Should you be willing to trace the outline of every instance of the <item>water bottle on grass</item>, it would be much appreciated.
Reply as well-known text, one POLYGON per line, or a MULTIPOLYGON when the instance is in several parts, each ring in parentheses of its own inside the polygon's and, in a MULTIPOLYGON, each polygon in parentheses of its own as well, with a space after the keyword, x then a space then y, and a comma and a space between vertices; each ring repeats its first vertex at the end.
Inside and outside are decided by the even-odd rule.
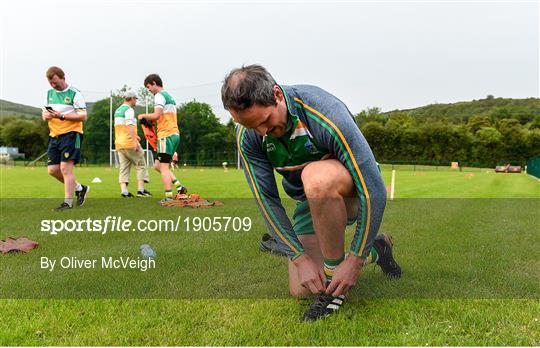
POLYGON ((143 257, 148 259, 152 259, 156 258, 156 254, 154 250, 147 244, 144 244, 140 246, 140 250, 143 257))

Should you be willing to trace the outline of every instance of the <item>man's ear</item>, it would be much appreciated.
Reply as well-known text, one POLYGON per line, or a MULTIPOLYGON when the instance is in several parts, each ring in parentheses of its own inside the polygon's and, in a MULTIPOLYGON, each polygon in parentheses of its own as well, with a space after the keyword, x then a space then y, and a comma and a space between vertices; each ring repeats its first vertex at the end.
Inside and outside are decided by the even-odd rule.
POLYGON ((283 101, 284 97, 283 92, 280 87, 276 84, 273 88, 275 99, 276 97, 276 102, 280 102, 283 101))

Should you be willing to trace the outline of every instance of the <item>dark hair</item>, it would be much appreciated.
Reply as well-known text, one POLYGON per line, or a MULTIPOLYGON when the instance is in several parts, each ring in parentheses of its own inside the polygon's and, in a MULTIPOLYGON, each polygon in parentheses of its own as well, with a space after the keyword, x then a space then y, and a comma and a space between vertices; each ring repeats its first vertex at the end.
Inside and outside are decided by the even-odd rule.
POLYGON ((65 79, 65 75, 63 70, 60 68, 56 66, 49 67, 46 73, 46 77, 49 79, 51 79, 56 75, 61 79, 65 79))
POLYGON ((158 74, 151 74, 147 76, 144 81, 144 85, 145 87, 149 84, 151 84, 151 86, 154 82, 157 86, 162 87, 163 87, 163 83, 162 80, 158 74))
POLYGON ((228 110, 232 109, 240 111, 244 110, 255 104, 263 106, 270 106, 277 105, 274 94, 274 87, 276 83, 274 79, 268 71, 263 67, 259 65, 250 65, 232 70, 225 78, 221 90, 221 96, 224 108, 228 110))

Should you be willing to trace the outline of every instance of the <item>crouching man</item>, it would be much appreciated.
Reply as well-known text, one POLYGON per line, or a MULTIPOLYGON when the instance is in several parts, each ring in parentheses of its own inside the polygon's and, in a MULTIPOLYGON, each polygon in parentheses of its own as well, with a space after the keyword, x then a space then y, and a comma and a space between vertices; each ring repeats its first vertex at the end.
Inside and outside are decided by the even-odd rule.
POLYGON ((378 234, 386 202, 386 190, 370 147, 361 133, 348 109, 339 99, 318 87, 305 85, 283 86, 276 83, 273 78, 262 66, 251 65, 232 70, 226 77, 221 90, 223 104, 237 123, 237 144, 246 178, 269 229, 289 256, 289 285, 292 296, 302 297, 315 294, 315 301, 304 314, 304 320, 315 320, 330 315, 341 307, 347 293, 356 283, 365 263, 377 263, 388 277, 399 278, 402 271, 392 256, 392 244, 388 235, 378 234), (274 170, 283 176, 283 186, 287 194, 297 201, 292 223, 282 206, 274 176, 274 170), (356 228, 349 253, 345 256, 344 245, 346 225, 355 222, 356 228))

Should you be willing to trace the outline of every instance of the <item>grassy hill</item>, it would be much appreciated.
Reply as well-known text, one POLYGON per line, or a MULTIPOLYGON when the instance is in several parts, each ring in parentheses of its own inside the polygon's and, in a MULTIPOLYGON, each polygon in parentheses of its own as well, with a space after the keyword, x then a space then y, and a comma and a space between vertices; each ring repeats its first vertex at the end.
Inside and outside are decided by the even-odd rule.
MULTIPOLYGON (((474 116, 486 116, 495 120, 506 118, 511 118, 518 119, 522 125, 536 120, 540 120, 540 98, 534 98, 517 99, 505 98, 497 98, 489 96, 484 99, 443 104, 432 104, 410 109, 399 109, 381 113, 380 115, 384 118, 389 117, 398 113, 405 113, 419 120, 423 120, 431 118, 446 118, 456 123, 466 123, 468 119, 474 116)), ((13 116, 19 116, 29 118, 39 117, 42 114, 40 108, 15 103, 0 99, 0 117, 13 116)), ((86 102, 89 114, 92 107, 95 102, 86 102)))
POLYGON ((494 119, 513 118, 518 119, 523 125, 540 117, 540 98, 515 99, 507 98, 495 98, 489 95, 487 98, 478 100, 460 102, 444 104, 433 104, 411 109, 395 110, 383 113, 386 117, 398 113, 406 113, 415 118, 421 120, 444 117, 457 123, 466 122, 470 118, 474 116, 486 116, 494 119))
MULTIPOLYGON (((0 99, 0 117, 19 117, 32 118, 41 117, 41 109, 39 108, 17 103, 12 102, 0 99)), ((89 114, 91 108, 95 102, 87 102, 87 110, 89 114)))
POLYGON ((41 116, 41 109, 34 107, 21 104, 15 103, 0 99, 0 117, 15 116, 30 118, 35 118, 41 116))

